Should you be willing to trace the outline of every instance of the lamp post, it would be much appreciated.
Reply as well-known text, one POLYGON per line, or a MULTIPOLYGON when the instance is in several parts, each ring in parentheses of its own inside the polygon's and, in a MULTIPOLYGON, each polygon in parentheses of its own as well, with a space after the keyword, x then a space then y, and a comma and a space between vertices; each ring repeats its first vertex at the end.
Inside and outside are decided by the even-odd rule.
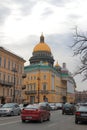
POLYGON ((39 77, 37 78, 38 82, 38 104, 40 101, 40 97, 39 93, 40 83, 40 78, 39 77))
POLYGON ((14 67, 12 70, 14 73, 14 80, 13 93, 13 102, 15 102, 15 74, 17 71, 14 67))

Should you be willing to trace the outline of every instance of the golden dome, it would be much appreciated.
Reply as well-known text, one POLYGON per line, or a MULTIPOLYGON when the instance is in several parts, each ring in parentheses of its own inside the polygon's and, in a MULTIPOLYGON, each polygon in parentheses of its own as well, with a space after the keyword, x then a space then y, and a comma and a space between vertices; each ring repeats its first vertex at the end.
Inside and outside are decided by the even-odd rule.
POLYGON ((44 42, 44 38, 43 33, 40 37, 40 43, 39 43, 34 47, 33 52, 42 51, 46 51, 51 53, 51 50, 49 46, 44 42))
POLYGON ((57 60, 55 67, 61 66, 57 63, 59 62, 57 60))

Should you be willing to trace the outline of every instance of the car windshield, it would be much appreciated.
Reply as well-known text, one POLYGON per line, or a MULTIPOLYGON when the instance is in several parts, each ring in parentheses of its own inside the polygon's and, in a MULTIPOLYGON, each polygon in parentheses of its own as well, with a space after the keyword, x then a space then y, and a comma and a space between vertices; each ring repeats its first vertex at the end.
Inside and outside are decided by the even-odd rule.
POLYGON ((38 103, 40 104, 38 105, 45 106, 49 103, 45 102, 41 102, 42 103, 38 103))
POLYGON ((64 107, 71 107, 73 105, 69 104, 65 104, 64 107))
POLYGON ((23 107, 23 104, 19 104, 20 107, 23 107))
POLYGON ((29 110, 34 109, 38 109, 39 107, 39 105, 28 105, 28 107, 27 105, 25 109, 31 109, 29 110))
POLYGON ((8 104, 5 104, 1 107, 6 108, 12 108, 14 104, 10 103, 6 103, 8 104))
POLYGON ((48 104, 51 106, 55 106, 55 104, 53 103, 48 104))
POLYGON ((62 106, 62 103, 56 103, 56 105, 61 106, 62 106))
POLYGON ((81 106, 77 109, 79 109, 79 111, 87 111, 87 106, 81 106))
POLYGON ((87 103, 83 103, 81 104, 79 105, 81 106, 87 106, 87 103))

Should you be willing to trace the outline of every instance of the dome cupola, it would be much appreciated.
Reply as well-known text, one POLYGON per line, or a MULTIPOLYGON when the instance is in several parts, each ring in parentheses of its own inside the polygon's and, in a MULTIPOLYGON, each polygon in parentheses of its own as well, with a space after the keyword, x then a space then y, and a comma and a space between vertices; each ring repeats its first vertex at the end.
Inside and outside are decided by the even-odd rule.
POLYGON ((34 47, 33 52, 44 51, 50 52, 51 54, 51 50, 49 46, 44 42, 44 38, 43 33, 40 37, 40 42, 34 47))
POLYGON ((40 63, 42 60, 43 63, 47 63, 48 61, 48 65, 53 66, 54 61, 51 51, 50 47, 44 42, 44 37, 42 33, 40 37, 40 42, 34 47, 32 55, 33 53, 33 56, 29 59, 30 63, 31 64, 40 63))
POLYGON ((40 37, 40 43, 44 43, 44 37, 42 32, 42 35, 40 37))

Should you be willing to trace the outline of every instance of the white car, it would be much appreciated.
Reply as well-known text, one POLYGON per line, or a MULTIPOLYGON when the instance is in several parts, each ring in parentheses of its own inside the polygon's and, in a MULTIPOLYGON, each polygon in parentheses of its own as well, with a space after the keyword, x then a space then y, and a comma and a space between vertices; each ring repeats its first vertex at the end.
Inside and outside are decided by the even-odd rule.
POLYGON ((24 107, 24 105, 23 104, 19 104, 20 109, 22 110, 24 107))
POLYGON ((3 105, 4 104, 0 104, 0 109, 3 105))
POLYGON ((57 107, 55 103, 49 103, 51 110, 57 110, 57 107))
POLYGON ((57 109, 59 109, 57 110, 62 109, 62 107, 63 103, 56 103, 57 109))
POLYGON ((20 115, 21 111, 21 110, 18 104, 16 103, 7 103, 3 105, 0 109, 0 116, 9 116, 7 115, 11 116, 16 115, 20 115))

